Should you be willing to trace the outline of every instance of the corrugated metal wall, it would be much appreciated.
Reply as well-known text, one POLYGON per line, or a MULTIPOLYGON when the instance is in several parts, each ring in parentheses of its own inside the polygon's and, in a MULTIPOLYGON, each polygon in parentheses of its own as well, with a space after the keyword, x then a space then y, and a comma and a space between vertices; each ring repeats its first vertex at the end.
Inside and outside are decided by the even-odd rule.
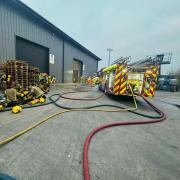
POLYGON ((64 75, 65 73, 64 79, 65 77, 65 82, 72 82, 72 76, 73 72, 72 68, 73 64, 73 59, 79 60, 83 62, 83 65, 85 65, 85 70, 83 71, 83 75, 91 75, 95 72, 97 72, 98 66, 98 61, 85 54, 81 51, 77 50, 76 48, 69 44, 70 43, 65 42, 64 45, 64 54, 65 60, 64 64, 65 70, 64 75))
POLYGON ((15 42, 16 36, 18 36, 49 48, 50 53, 54 54, 55 56, 55 63, 54 65, 50 64, 50 73, 56 75, 56 76, 61 82, 62 72, 62 39, 61 39, 55 35, 52 34, 54 33, 45 29, 45 28, 34 21, 29 17, 26 15, 22 15, 22 13, 18 11, 14 8, 5 3, 1 3, 0 8, 0 60, 2 61, 10 59, 15 59, 16 57, 15 46, 15 42))
MULTIPOLYGON (((55 55, 55 64, 50 64, 50 73, 55 75, 60 82, 62 81, 63 56, 63 40, 53 32, 39 23, 35 20, 28 16, 28 14, 23 14, 23 11, 19 11, 8 4, 4 1, 0 1, 0 62, 10 59, 15 59, 16 55, 15 46, 15 42, 16 36, 18 36, 48 48, 50 53, 55 55)), ((65 82, 72 82, 72 63, 74 58, 81 60, 86 66, 85 74, 89 74, 93 73, 97 71, 97 61, 71 45, 65 42, 64 47, 64 63, 65 61, 64 68, 65 68, 64 72, 65 82)))

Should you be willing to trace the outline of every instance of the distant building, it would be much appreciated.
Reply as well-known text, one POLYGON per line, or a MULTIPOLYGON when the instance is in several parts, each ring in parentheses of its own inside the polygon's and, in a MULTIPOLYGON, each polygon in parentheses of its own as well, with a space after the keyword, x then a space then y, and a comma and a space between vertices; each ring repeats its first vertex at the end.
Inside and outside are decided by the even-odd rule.
POLYGON ((55 75, 60 82, 78 82, 81 75, 90 75, 98 70, 98 61, 101 59, 80 44, 66 34, 48 21, 33 10, 20 1, 18 0, 0 0, 0 62, 14 59, 27 61, 30 65, 39 67, 41 72, 46 72, 50 74, 55 75))

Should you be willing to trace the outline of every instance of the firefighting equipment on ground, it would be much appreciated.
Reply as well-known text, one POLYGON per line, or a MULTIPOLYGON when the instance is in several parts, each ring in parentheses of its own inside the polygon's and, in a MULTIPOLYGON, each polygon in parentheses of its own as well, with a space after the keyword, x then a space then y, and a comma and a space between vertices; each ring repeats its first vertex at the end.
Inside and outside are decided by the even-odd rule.
POLYGON ((46 73, 39 73, 39 69, 28 65, 29 64, 23 61, 13 60, 12 61, 8 61, 5 63, 3 63, 3 71, 0 72, 0 111, 5 111, 9 109, 7 108, 13 107, 17 105, 23 105, 23 106, 27 104, 36 105, 34 104, 42 103, 41 104, 46 102, 46 98, 45 94, 49 92, 50 88, 50 85, 56 83, 56 77, 53 75, 51 76, 46 73))
POLYGON ((39 103, 45 103, 46 101, 47 100, 43 97, 38 98, 40 99, 35 99, 30 102, 32 105, 39 103))
POLYGON ((42 103, 46 102, 46 99, 42 97, 40 99, 39 97, 39 102, 42 103))
POLYGON ((22 107, 17 105, 16 107, 15 105, 12 109, 12 113, 16 113, 14 114, 19 113, 22 111, 22 107))

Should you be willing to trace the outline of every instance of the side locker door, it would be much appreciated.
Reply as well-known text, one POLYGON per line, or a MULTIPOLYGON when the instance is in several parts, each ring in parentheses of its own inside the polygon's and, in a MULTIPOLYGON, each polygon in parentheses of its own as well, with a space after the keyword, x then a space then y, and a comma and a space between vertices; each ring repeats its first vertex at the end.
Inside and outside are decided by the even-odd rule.
POLYGON ((108 81, 109 88, 111 91, 112 93, 114 90, 114 82, 115 78, 114 80, 115 76, 115 71, 117 70, 113 69, 109 74, 109 83, 108 81))

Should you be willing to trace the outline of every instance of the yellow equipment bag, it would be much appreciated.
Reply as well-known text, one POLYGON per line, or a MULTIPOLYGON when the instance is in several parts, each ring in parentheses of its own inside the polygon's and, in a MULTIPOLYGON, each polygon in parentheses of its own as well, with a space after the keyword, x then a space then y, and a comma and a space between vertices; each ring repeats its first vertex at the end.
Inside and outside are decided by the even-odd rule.
POLYGON ((46 99, 41 97, 40 99, 39 97, 39 102, 42 103, 43 103, 47 100, 46 99))
POLYGON ((22 111, 22 107, 17 105, 16 107, 15 105, 12 109, 12 113, 16 113, 14 114, 19 113, 22 111))
POLYGON ((33 105, 39 103, 41 101, 39 99, 35 99, 31 101, 32 106, 33 105))
POLYGON ((4 106, 2 105, 0 105, 0 111, 4 110, 4 106))

